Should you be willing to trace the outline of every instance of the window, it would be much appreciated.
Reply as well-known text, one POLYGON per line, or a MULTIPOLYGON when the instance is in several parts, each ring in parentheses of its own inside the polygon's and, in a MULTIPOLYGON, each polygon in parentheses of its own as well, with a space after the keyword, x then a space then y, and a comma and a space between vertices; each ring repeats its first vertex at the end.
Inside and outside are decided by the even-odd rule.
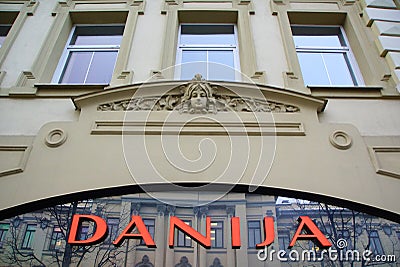
POLYGON ((6 38, 8 33, 11 28, 12 25, 6 24, 0 24, 0 47, 1 47, 6 38))
POLYGON ((54 227, 53 230, 51 237, 50 243, 49 246, 49 250, 57 250, 61 248, 63 237, 62 232, 60 227, 54 227))
POLYGON ((6 223, 1 223, 0 226, 0 249, 3 245, 3 243, 4 241, 10 225, 6 223))
POLYGON ((290 242, 290 238, 289 233, 288 231, 278 231, 278 238, 279 246, 280 250, 285 250, 283 251, 289 252, 289 248, 288 247, 290 242))
POLYGON ((297 54, 305 85, 322 86, 356 86, 362 83, 362 79, 355 61, 353 57, 344 32, 341 26, 292 26, 292 32, 297 54))
MULTIPOLYGON (((180 247, 191 247, 192 242, 190 237, 184 233, 182 231, 178 230, 177 235, 177 246, 180 247)), ((192 226, 191 221, 184 221, 187 225, 192 226)))
MULTIPOLYGON (((155 220, 153 219, 143 219, 143 221, 149 233, 154 240, 155 226, 155 220)), ((145 245, 145 243, 143 239, 140 240, 140 245, 145 245)))
POLYGON ((188 80, 192 79, 198 73, 208 80, 235 80, 238 78, 235 70, 239 69, 237 49, 236 26, 232 24, 181 24, 180 29, 177 57, 177 78, 188 80))
POLYGON ((108 84, 111 80, 112 75, 120 46, 124 29, 124 25, 103 25, 87 26, 74 26, 63 56, 56 71, 54 78, 54 82, 65 84, 108 84))
POLYGON ((79 231, 79 240, 87 240, 89 236, 89 225, 81 225, 79 231))
POLYGON ((105 243, 110 244, 116 239, 118 235, 119 223, 119 219, 117 218, 107 218, 108 231, 108 235, 106 241, 105 239, 105 243))
POLYGON ((211 238, 212 244, 210 245, 214 248, 223 248, 223 222, 221 221, 219 222, 212 222, 211 225, 211 238))
POLYGON ((383 255, 384 253, 382 245, 377 231, 376 230, 372 230, 370 233, 369 240, 370 238, 370 245, 369 249, 374 253, 372 254, 379 255, 383 255))
POLYGON ((30 224, 28 224, 26 229, 22 244, 21 248, 24 249, 31 249, 33 244, 34 234, 36 230, 36 225, 30 224))
POLYGON ((251 248, 255 248, 257 243, 258 244, 261 243, 261 226, 260 221, 248 221, 248 247, 251 248))
POLYGON ((351 238, 350 231, 346 229, 342 230, 338 230, 338 237, 339 239, 343 239, 347 241, 347 246, 344 248, 342 249, 345 251, 349 250, 347 249, 352 249, 352 243, 351 238))

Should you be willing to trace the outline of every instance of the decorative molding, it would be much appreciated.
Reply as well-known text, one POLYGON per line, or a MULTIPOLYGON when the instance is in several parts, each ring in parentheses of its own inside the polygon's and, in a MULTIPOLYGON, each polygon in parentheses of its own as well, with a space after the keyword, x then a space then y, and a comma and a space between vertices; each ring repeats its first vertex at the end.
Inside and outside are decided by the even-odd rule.
POLYGON ((167 206, 165 205, 157 205, 157 210, 158 216, 164 216, 167 209, 167 206))
POLYGON ((67 134, 64 130, 60 129, 57 128, 50 131, 45 138, 45 144, 49 147, 55 148, 56 147, 60 146, 65 143, 65 142, 67 139, 67 134))
POLYGON ((235 206, 227 206, 226 208, 226 212, 228 216, 229 217, 233 217, 235 214, 235 206))
POLYGON ((134 266, 137 267, 154 267, 154 266, 150 261, 149 257, 146 255, 145 254, 142 258, 141 262, 138 263, 134 266))
POLYGON ((343 6, 347 6, 352 5, 356 3, 356 0, 342 0, 342 4, 343 6))
POLYGON ((144 135, 142 134, 151 135, 204 135, 225 136, 225 135, 238 136, 306 136, 303 124, 299 122, 273 122, 269 123, 243 122, 232 123, 227 122, 221 123, 223 127, 216 127, 216 123, 208 121, 195 121, 187 122, 171 121, 167 122, 159 121, 96 121, 91 131, 91 135, 144 135))
POLYGON ((255 82, 257 83, 261 83, 265 84, 266 82, 266 75, 265 71, 256 71, 252 77, 251 75, 251 79, 255 82))
POLYGON ((162 73, 162 71, 158 70, 151 70, 150 73, 151 80, 156 80, 165 79, 165 78, 162 73))
POLYGON ((131 210, 133 215, 139 215, 140 209, 141 209, 141 205, 140 203, 136 203, 131 205, 131 210))
POLYGON ((212 265, 208 266, 211 267, 223 267, 223 265, 221 263, 219 258, 217 257, 215 257, 213 261, 212 265))
POLYGON ((4 160, 1 161, 0 177, 18 173, 23 172, 25 168, 31 150, 31 146, 21 145, 0 145, 0 152, 1 160, 4 156, 4 160), (20 154, 17 156, 12 157, 12 154, 20 154))
POLYGON ((369 147, 369 150, 372 162, 376 170, 376 173, 400 179, 400 165, 397 163, 400 162, 400 147, 395 146, 385 147, 369 147))
POLYGON ((300 111, 299 107, 292 105, 261 99, 222 94, 218 94, 218 90, 223 88, 217 85, 212 85, 205 81, 198 73, 192 81, 184 85, 180 86, 180 94, 170 94, 159 97, 154 96, 135 98, 106 103, 99 105, 97 109, 99 111, 177 111, 180 113, 201 114, 233 111, 236 112, 263 112, 286 113, 295 113, 300 111))
POLYGON ((59 0, 56 6, 50 15, 55 16, 59 13, 64 9, 67 9, 71 7, 72 5, 72 0, 59 0))
POLYGON ((352 145, 352 139, 346 132, 342 131, 334 131, 336 132, 332 133, 329 139, 331 144, 338 149, 345 150, 349 149, 352 145))
POLYGON ((36 78, 35 77, 32 71, 22 71, 19 76, 17 82, 17 86, 19 87, 23 87, 28 86, 28 87, 33 85, 36 78))
POLYGON ((178 6, 179 4, 178 0, 164 0, 164 6, 162 10, 161 9, 161 14, 164 15, 166 15, 169 9, 169 6, 178 6))
POLYGON ((33 16, 36 10, 38 5, 39 5, 39 2, 35 0, 29 0, 31 1, 27 2, 26 7, 27 12, 27 16, 33 16))
POLYGON ((167 205, 166 210, 167 211, 169 216, 175 216, 176 208, 176 206, 167 205))
POLYGON ((137 11, 139 15, 144 15, 145 6, 146 4, 145 0, 130 0, 129 3, 130 6, 133 6, 137 8, 139 10, 137 11))
POLYGON ((247 5, 248 7, 248 11, 250 15, 254 15, 255 14, 255 10, 253 6, 253 4, 251 0, 239 0, 238 5, 247 5))
POLYGON ((189 262, 188 258, 186 256, 182 256, 180 259, 180 262, 175 265, 175 267, 192 267, 192 266, 189 262))

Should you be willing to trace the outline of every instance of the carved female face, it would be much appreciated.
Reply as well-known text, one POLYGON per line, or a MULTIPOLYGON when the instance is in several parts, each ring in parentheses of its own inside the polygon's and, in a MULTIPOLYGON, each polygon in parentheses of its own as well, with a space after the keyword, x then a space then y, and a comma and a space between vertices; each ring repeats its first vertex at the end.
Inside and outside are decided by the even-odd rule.
POLYGON ((192 91, 191 98, 191 103, 192 107, 198 109, 207 107, 206 106, 207 100, 207 96, 206 92, 202 89, 200 88, 196 88, 196 89, 192 91))

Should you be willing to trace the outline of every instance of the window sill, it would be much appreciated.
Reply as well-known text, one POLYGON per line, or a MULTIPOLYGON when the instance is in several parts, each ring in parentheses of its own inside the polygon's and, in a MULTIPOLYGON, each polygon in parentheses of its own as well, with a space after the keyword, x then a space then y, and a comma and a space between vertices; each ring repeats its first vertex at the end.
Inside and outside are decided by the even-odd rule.
POLYGON ((38 97, 74 97, 91 93, 103 91, 109 84, 34 84, 37 89, 35 95, 38 97))
POLYGON ((351 86, 306 86, 311 90, 311 95, 316 97, 333 98, 378 98, 382 97, 382 92, 381 94, 382 87, 366 86, 359 86, 355 87, 351 86))

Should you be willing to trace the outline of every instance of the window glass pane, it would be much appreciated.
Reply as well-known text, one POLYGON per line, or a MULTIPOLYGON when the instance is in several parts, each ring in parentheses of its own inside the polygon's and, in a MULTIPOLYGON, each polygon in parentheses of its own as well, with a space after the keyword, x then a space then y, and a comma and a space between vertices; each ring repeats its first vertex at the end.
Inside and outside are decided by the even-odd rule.
POLYGON ((347 46, 342 35, 341 30, 339 26, 292 26, 292 31, 294 39, 296 46, 309 47, 338 47, 347 46))
POLYGON ((307 35, 309 36, 294 36, 294 41, 296 46, 299 47, 339 47, 343 46, 341 44, 338 36, 327 36, 329 35, 323 36, 313 36, 307 35))
POLYGON ((8 33, 11 28, 11 25, 0 25, 0 48, 3 43, 8 33))
POLYGON ((101 52, 94 52, 93 58, 91 62, 88 74, 85 83, 103 83, 108 84, 111 79, 118 52, 116 51, 103 51, 101 52))
POLYGON ((33 238, 34 240, 34 234, 36 230, 36 226, 34 225, 28 225, 26 229, 26 230, 22 244, 21 248, 28 249, 32 248, 33 238))
POLYGON ((181 77, 181 79, 190 80, 195 76, 193 75, 200 73, 203 77, 207 77, 207 67, 206 63, 207 57, 207 51, 187 50, 183 50, 182 53, 181 77))
POLYGON ((322 55, 319 53, 306 53, 300 52, 298 55, 300 65, 303 76, 304 82, 307 85, 330 85, 329 78, 325 66, 322 55))
POLYGON ((331 84, 338 85, 354 85, 353 77, 351 75, 351 71, 350 71, 348 63, 346 61, 345 55, 342 53, 324 53, 323 56, 329 76, 330 80, 331 80, 331 84))
POLYGON ((231 45, 235 45, 234 29, 234 25, 181 25, 181 36, 180 43, 184 45, 201 45, 210 44, 231 45))
POLYGON ((93 52, 71 52, 65 68, 64 72, 62 76, 61 83, 84 83, 89 65, 92 57, 93 52))
POLYGON ((208 79, 211 80, 235 80, 234 60, 234 56, 233 51, 209 51, 208 54, 208 61, 211 62, 215 62, 220 64, 215 64, 211 63, 209 64, 208 79))
POLYGON ((75 30, 74 35, 70 43, 72 45, 119 45, 121 41, 124 28, 123 26, 77 26, 75 30))

